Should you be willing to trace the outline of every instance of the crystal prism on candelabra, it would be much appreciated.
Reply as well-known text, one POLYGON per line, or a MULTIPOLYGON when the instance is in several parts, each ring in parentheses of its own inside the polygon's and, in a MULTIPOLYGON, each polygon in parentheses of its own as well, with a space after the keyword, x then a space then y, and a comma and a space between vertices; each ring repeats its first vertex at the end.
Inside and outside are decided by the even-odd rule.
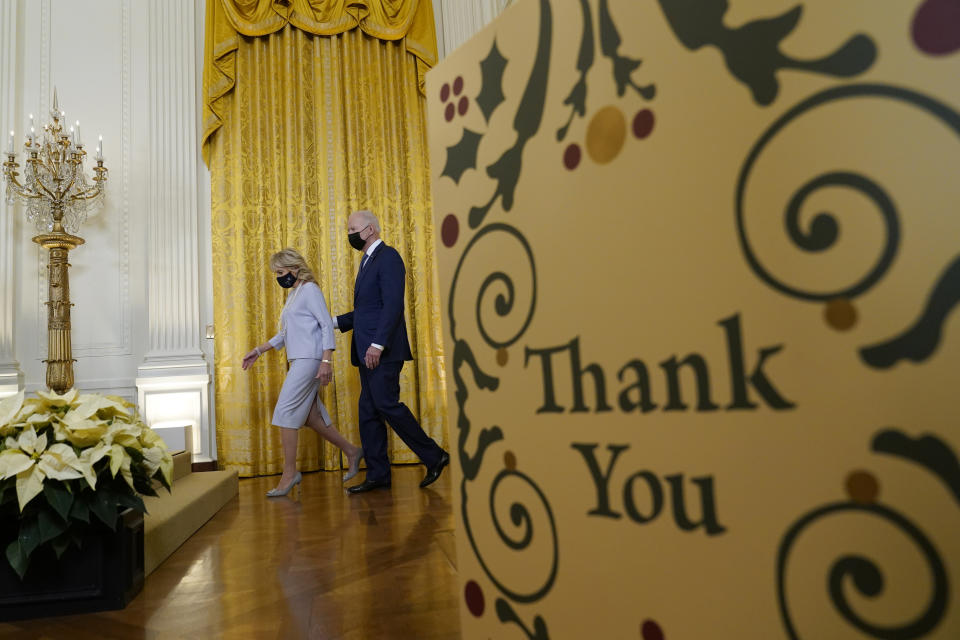
POLYGON ((33 125, 33 115, 23 146, 25 158, 22 180, 18 178, 20 165, 15 161, 14 132, 10 132, 7 151, 7 161, 3 163, 3 173, 6 184, 6 199, 9 204, 19 201, 26 205, 26 219, 41 232, 50 233, 66 232, 75 235, 88 215, 102 207, 107 170, 103 165, 102 142, 98 145, 93 177, 88 177, 84 167, 87 154, 80 136, 79 121, 66 131, 65 113, 59 109, 55 90, 53 107, 50 111, 51 120, 38 134, 33 125))

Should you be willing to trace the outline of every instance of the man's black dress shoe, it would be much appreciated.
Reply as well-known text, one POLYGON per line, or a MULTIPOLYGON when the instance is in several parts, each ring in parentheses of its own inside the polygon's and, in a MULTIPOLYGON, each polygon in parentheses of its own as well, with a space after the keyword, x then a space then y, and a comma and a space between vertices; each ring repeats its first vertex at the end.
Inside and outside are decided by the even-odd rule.
POLYGON ((434 482, 439 478, 444 467, 449 464, 450 460, 449 454, 447 452, 443 452, 438 462, 432 467, 428 469, 426 475, 420 484, 420 488, 425 488, 434 482))
POLYGON ((354 494, 367 492, 379 488, 390 488, 392 482, 388 481, 378 481, 366 479, 361 484, 350 487, 346 490, 350 493, 354 494))

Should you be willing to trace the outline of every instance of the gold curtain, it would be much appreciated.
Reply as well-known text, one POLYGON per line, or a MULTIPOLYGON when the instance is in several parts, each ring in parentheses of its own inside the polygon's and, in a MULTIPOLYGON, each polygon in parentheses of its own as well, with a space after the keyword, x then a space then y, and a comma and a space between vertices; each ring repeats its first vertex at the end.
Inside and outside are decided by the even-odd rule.
MULTIPOLYGON (((360 256, 346 242, 346 217, 350 211, 367 207, 379 215, 385 241, 399 250, 407 265, 406 305, 408 329, 415 360, 402 369, 401 398, 419 418, 426 433, 448 447, 439 291, 436 272, 425 122, 425 101, 418 87, 418 57, 410 55, 403 41, 384 41, 355 28, 330 36, 313 35, 293 26, 293 22, 258 37, 239 36, 231 56, 235 84, 216 98, 221 125, 205 141, 212 184, 213 283, 216 327, 215 350, 216 419, 219 463, 246 476, 280 472, 283 461, 278 430, 269 424, 286 369, 283 352, 271 351, 246 373, 239 366, 244 352, 273 335, 284 297, 266 263, 271 253, 285 246, 299 247, 313 268, 333 314, 352 309, 353 285, 360 256)), ((341 432, 357 443, 358 372, 349 363, 349 334, 337 335, 333 383, 321 395, 341 432)), ((326 443, 320 448, 312 431, 302 429, 298 459, 301 470, 341 468, 338 450, 326 443)), ((416 463, 416 458, 391 431, 391 461, 416 463)), ((221 0, 209 0, 208 14, 221 0)))
POLYGON ((405 50, 416 58, 417 84, 422 94, 425 87, 424 74, 437 62, 436 34, 431 0, 207 0, 205 45, 203 126, 202 145, 203 156, 209 167, 210 137, 223 123, 228 108, 224 100, 233 89, 237 80, 236 55, 243 36, 266 36, 291 25, 312 34, 330 36, 357 28, 375 38, 387 41, 402 41, 405 50))

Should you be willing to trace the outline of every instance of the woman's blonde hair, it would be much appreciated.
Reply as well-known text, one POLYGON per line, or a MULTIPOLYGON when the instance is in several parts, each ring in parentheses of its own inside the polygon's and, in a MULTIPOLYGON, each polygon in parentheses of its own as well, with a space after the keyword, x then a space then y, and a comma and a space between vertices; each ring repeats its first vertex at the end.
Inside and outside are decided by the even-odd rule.
POLYGON ((275 271, 281 268, 287 269, 291 271, 296 271, 298 280, 316 283, 316 279, 312 271, 301 254, 296 250, 292 248, 286 248, 273 254, 270 259, 269 264, 271 271, 275 271))

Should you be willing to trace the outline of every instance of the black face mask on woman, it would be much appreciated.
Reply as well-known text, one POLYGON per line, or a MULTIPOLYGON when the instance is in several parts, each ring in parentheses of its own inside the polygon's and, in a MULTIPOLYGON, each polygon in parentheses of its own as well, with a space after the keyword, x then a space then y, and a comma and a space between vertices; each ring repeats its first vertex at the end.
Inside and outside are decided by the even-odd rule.
POLYGON ((292 287, 296 283, 297 277, 292 273, 288 272, 288 273, 282 276, 277 276, 277 281, 280 286, 286 289, 292 287))

